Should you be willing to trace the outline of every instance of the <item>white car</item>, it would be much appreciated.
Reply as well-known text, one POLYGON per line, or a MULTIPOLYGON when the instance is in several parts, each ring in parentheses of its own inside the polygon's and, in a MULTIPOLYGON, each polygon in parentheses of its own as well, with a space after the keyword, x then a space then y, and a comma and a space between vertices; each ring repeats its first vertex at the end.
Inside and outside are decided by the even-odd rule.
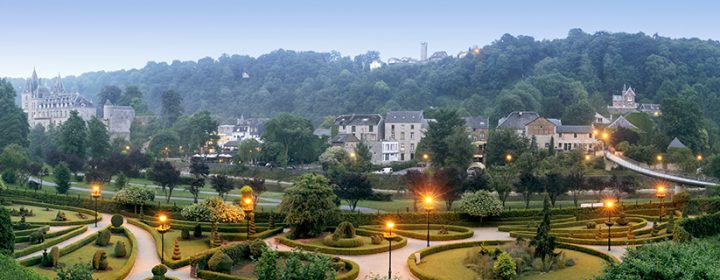
POLYGON ((378 174, 391 174, 393 173, 393 169, 390 167, 386 167, 381 170, 376 171, 373 173, 378 174))

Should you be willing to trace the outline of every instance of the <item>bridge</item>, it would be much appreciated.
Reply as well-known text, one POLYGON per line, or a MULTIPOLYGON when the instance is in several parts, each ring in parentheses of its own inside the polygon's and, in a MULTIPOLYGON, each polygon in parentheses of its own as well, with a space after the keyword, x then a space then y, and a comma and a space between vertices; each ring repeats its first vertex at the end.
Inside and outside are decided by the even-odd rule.
POLYGON ((604 151, 604 155, 606 159, 611 161, 623 167, 633 171, 647 176, 652 177, 679 184, 705 187, 710 186, 714 186, 718 185, 717 183, 699 179, 690 178, 667 174, 668 173, 659 172, 640 166, 636 163, 622 157, 614 154, 608 151, 604 151))

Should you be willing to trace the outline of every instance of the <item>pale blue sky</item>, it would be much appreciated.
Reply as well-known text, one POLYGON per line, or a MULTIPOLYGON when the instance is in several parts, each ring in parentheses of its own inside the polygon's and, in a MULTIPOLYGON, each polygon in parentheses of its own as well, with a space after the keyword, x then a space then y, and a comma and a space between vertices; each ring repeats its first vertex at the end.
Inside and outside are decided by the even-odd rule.
POLYGON ((505 33, 527 35, 540 39, 564 38, 570 28, 581 28, 585 31, 642 32, 671 37, 697 37, 703 39, 720 39, 719 1, 479 1, 255 1, 170 1, 141 0, 121 1, 60 1, 0 0, 0 76, 27 77, 35 66, 41 76, 74 75, 89 71, 141 68, 149 61, 195 60, 208 56, 216 58, 224 53, 256 56, 281 48, 293 50, 336 51, 352 56, 371 50, 378 50, 385 61, 388 57, 419 56, 420 42, 429 42, 429 53, 441 50, 454 54, 473 45, 487 45, 505 33))

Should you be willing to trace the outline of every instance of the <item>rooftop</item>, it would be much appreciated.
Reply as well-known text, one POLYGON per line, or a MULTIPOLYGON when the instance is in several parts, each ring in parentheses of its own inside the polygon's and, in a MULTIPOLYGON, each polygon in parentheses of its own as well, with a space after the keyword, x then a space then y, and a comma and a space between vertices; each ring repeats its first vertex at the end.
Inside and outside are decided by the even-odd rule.
POLYGON ((348 125, 378 125, 382 120, 382 116, 375 114, 353 114, 351 115, 342 115, 338 116, 335 120, 335 125, 341 126, 348 125))
POLYGON ((501 128, 524 129, 527 124, 532 121, 541 116, 537 112, 525 111, 515 111, 502 118, 498 122, 498 127, 501 128))
POLYGON ((385 123, 421 123, 423 119, 423 111, 391 111, 386 114, 385 123))
POLYGON ((489 119, 481 116, 474 116, 472 117, 465 117, 464 119, 468 127, 474 129, 488 129, 489 127, 489 119))
POLYGON ((561 126, 557 126, 557 133, 592 133, 593 128, 591 127, 593 126, 585 125, 559 125, 561 126))

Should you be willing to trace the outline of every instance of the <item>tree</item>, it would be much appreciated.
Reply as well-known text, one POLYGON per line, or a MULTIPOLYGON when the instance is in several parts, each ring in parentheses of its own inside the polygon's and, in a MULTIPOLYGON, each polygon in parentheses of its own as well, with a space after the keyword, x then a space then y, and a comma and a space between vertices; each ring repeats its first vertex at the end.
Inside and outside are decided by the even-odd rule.
POLYGON ((369 146, 362 141, 356 145, 355 150, 355 157, 350 159, 350 170, 354 172, 367 172, 371 171, 372 167, 372 155, 369 146))
POLYGON ((285 216, 285 222, 291 229, 291 236, 294 238, 316 236, 322 232, 327 224, 335 219, 338 211, 335 202, 337 198, 327 178, 319 175, 309 174, 305 174, 300 177, 291 187, 287 188, 280 206, 280 210, 285 216))
POLYGON ((256 207, 259 200, 260 195, 267 190, 266 186, 265 185, 265 179, 261 178, 244 178, 243 181, 243 185, 246 186, 250 186, 252 190, 254 207, 256 207))
POLYGON ((54 148, 55 144, 52 138, 52 136, 47 133, 45 127, 41 124, 37 124, 29 131, 28 138, 29 143, 28 148, 28 153, 32 161, 37 162, 42 162, 44 158, 46 152, 53 148, 54 148))
POLYGON ((173 125, 177 120, 184 112, 183 101, 182 96, 178 93, 172 90, 167 90, 169 91, 164 91, 161 95, 161 108, 162 106, 161 115, 163 120, 168 127, 173 125))
POLYGON ((457 128, 453 130, 452 134, 447 137, 446 141, 449 148, 446 160, 446 164, 451 167, 464 170, 468 168, 472 162, 475 151, 474 147, 464 128, 457 128))
POLYGON ((124 188, 128 183, 128 179, 126 175, 122 172, 120 172, 117 176, 115 180, 115 188, 116 190, 120 190, 124 188))
POLYGON ((487 173, 483 171, 470 172, 467 177, 464 183, 464 187, 465 191, 473 192, 481 190, 490 190, 489 179, 487 173))
POLYGON ((578 207, 579 196, 581 192, 589 189, 586 183, 585 177, 583 172, 581 168, 573 168, 564 178, 564 184, 566 185, 565 189, 567 189, 572 193, 573 200, 575 207, 578 207))
POLYGON ((564 178, 563 174, 555 172, 549 172, 545 174, 543 181, 546 193, 549 197, 553 207, 555 207, 555 203, 558 196, 567 192, 568 191, 567 186, 564 182, 564 178))
POLYGON ((274 160, 282 166, 286 166, 289 161, 309 162, 317 158, 318 154, 317 150, 319 139, 313 133, 313 127, 310 121, 299 116, 286 113, 281 113, 276 116, 265 124, 266 129, 262 136, 265 141, 278 144, 282 148, 274 160))
POLYGON ((525 203, 525 209, 529 209, 529 204, 533 194, 535 194, 543 191, 543 184, 541 180, 531 172, 522 172, 519 177, 519 180, 514 184, 516 192, 521 194, 525 203))
POLYGON ((213 188, 218 194, 220 197, 225 198, 225 195, 235 188, 235 185, 233 180, 224 175, 215 175, 217 176, 212 176, 210 180, 213 188))
POLYGON ((237 223, 242 222, 245 218, 245 214, 241 207, 226 203, 222 197, 214 197, 205 200, 201 203, 195 203, 185 208, 181 211, 181 215, 187 220, 200 221, 204 221, 216 223, 237 223))
POLYGON ((169 203, 173 190, 177 185, 180 181, 180 171, 174 168, 171 163, 163 161, 159 161, 154 164, 152 169, 149 174, 149 177, 155 182, 162 187, 163 192, 165 192, 166 196, 166 202, 169 203))
POLYGON ((13 229, 10 213, 6 208, 0 206, 0 255, 12 256, 15 248, 15 235, 13 229))
POLYGON ((523 154, 524 152, 528 150, 528 141, 525 139, 517 135, 513 130, 502 128, 490 132, 486 146, 486 162, 488 166, 499 164, 505 164, 505 157, 509 154, 515 156, 523 154))
POLYGON ((131 185, 122 189, 115 194, 112 201, 122 204, 129 205, 134 205, 134 213, 138 213, 137 208, 140 205, 140 213, 142 213, 142 209, 145 204, 150 201, 153 201, 155 197, 155 192, 151 189, 147 187, 131 185))
POLYGON ((486 217, 499 215, 503 209, 502 202, 488 192, 483 190, 463 196, 459 203, 460 210, 472 216, 480 217, 482 224, 482 218, 486 217))
POLYGON ((17 144, 12 143, 6 146, 2 149, 2 153, 0 153, 0 169, 3 173, 8 172, 12 173, 13 176, 24 177, 28 171, 30 160, 24 148, 17 144))
POLYGON ((105 125, 100 119, 94 116, 88 123, 88 129, 87 138, 86 142, 89 156, 94 159, 108 157, 110 154, 110 141, 107 129, 105 125))
POLYGON ((153 136, 148 148, 148 152, 149 151, 158 156, 169 157, 171 153, 176 150, 172 149, 173 148, 179 146, 180 142, 178 134, 171 130, 162 130, 153 136))
POLYGON ((472 159, 472 154, 473 150, 469 139, 465 133, 465 123, 463 119, 458 116, 457 111, 452 110, 440 109, 434 113, 436 121, 429 124, 429 128, 421 142, 424 142, 424 146, 429 150, 432 163, 434 167, 444 167, 448 166, 452 163, 454 167, 467 168, 472 159))
POLYGON ((495 166, 488 170, 488 172, 490 185, 498 194, 503 206, 505 206, 505 202, 507 198, 512 190, 515 175, 513 170, 507 166, 495 166))
POLYGON ((345 175, 335 187, 335 193, 338 198, 346 200, 352 211, 355 211, 355 209, 359 200, 370 198, 373 194, 372 185, 365 174, 352 172, 345 175))
POLYGON ((420 171, 416 170, 409 170, 402 176, 402 180, 405 184, 406 188, 413 196, 413 209, 417 212, 417 203, 420 198, 426 195, 436 193, 430 188, 429 184, 428 175, 420 171))
POLYGON ((451 211, 453 202, 460 198, 465 192, 465 186, 464 182, 467 176, 464 169, 460 169, 453 167, 444 167, 446 168, 441 168, 435 171, 433 175, 433 184, 436 188, 435 192, 440 194, 443 200, 445 200, 447 210, 451 211))
POLYGON ((193 114, 189 120, 187 132, 182 134, 188 141, 187 145, 189 150, 196 150, 207 146, 207 143, 212 140, 217 140, 218 138, 216 134, 219 123, 211 117, 210 112, 206 110, 202 110, 193 114))
POLYGON ((240 162, 247 163, 256 161, 260 152, 262 144, 257 140, 253 138, 249 138, 244 140, 239 143, 237 152, 235 155, 235 161, 239 163, 240 162))
POLYGON ((201 189, 204 187, 206 179, 209 174, 209 166, 203 161, 191 161, 190 172, 193 177, 187 189, 193 196, 194 203, 198 203, 198 197, 201 189))
POLYGON ((714 155, 708 158, 708 163, 703 169, 704 174, 717 178, 720 178, 720 155, 714 155))
POLYGON ((54 169, 54 173, 56 188, 57 192, 61 194, 66 194, 70 188, 70 171, 67 166, 68 165, 64 162, 59 163, 54 169))
POLYGON ((531 241, 531 246, 535 246, 535 251, 534 256, 542 259, 544 266, 544 270, 547 271, 547 262, 544 260, 548 257, 553 258, 557 255, 554 251, 556 246, 555 241, 555 237, 550 234, 551 228, 551 215, 549 197, 550 196, 546 195, 543 204, 543 213, 542 211, 543 218, 541 223, 538 227, 535 237, 531 241))
POLYGON ((16 94, 13 86, 7 79, 0 79, 0 136, 0 149, 1 149, 10 144, 17 144, 24 147, 28 146, 28 137, 29 129, 26 114, 15 103, 16 94))
POLYGON ((143 97, 143 93, 141 92, 137 86, 127 86, 124 91, 123 95, 118 102, 118 105, 129 106, 133 107, 136 114, 140 115, 144 115, 149 113, 148 107, 143 97))

